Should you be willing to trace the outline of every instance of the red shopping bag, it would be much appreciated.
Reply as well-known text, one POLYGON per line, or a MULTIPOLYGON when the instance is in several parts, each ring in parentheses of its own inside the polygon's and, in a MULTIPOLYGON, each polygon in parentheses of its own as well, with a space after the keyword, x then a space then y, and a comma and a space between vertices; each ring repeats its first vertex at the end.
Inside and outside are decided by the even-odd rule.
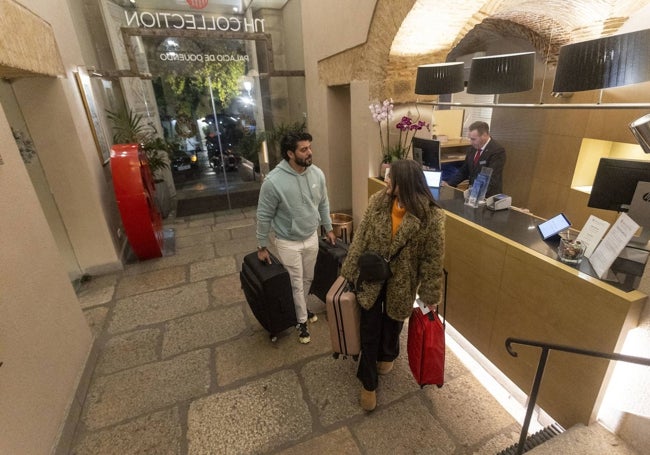
POLYGON ((428 312, 425 316, 419 307, 415 307, 409 320, 407 347, 409 365, 416 381, 421 387, 432 384, 442 387, 444 380, 445 342, 445 329, 440 319, 436 313, 428 312))
MULTIPOLYGON (((445 323, 441 322, 437 311, 424 314, 420 306, 416 305, 409 319, 407 347, 409 365, 416 381, 421 387, 432 384, 442 387, 444 380, 445 346, 445 323)), ((443 268, 444 278, 443 311, 443 317, 446 322, 447 294, 447 271, 443 268)))

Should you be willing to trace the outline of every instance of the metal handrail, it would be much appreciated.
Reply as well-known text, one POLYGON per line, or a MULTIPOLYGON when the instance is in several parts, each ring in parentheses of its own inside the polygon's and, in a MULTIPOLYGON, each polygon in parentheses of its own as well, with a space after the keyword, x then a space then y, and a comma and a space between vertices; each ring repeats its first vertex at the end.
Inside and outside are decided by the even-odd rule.
POLYGON ((517 455, 523 454, 524 446, 533 412, 537 398, 549 351, 554 350, 583 355, 650 366, 650 359, 646 358, 614 353, 605 353, 556 344, 530 340, 508 337, 505 342, 506 349, 511 356, 516 357, 519 355, 512 349, 512 344, 520 344, 538 347, 542 349, 537 370, 531 391, 529 395, 528 404, 517 448, 517 455))

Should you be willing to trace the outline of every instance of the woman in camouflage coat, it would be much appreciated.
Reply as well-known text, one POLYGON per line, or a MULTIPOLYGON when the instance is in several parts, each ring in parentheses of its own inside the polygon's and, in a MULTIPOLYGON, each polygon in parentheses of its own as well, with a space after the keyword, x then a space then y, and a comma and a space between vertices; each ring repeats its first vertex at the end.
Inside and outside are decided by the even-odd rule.
POLYGON ((363 252, 372 251, 391 258, 399 251, 398 255, 390 261, 391 277, 385 282, 364 282, 361 289, 357 291, 357 298, 361 307, 361 354, 357 374, 362 383, 361 398, 360 402, 363 409, 370 411, 375 408, 378 374, 386 374, 392 369, 394 360, 399 356, 399 340, 405 319, 410 316, 417 293, 422 301, 432 309, 440 302, 442 293, 444 245, 444 212, 437 205, 431 194, 420 165, 413 160, 399 160, 391 164, 390 177, 386 179, 387 188, 371 196, 368 207, 358 228, 341 271, 343 277, 355 284, 359 275, 358 258, 363 252))

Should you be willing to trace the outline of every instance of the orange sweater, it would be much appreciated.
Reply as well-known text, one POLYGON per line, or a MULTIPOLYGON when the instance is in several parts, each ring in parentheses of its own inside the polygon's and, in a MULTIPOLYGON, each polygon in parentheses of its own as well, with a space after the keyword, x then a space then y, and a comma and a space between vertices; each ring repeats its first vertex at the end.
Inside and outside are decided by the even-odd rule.
POLYGON ((401 208, 398 204, 398 200, 396 197, 393 202, 391 214, 392 224, 392 237, 394 238, 397 231, 401 223, 406 212, 406 208, 401 208))

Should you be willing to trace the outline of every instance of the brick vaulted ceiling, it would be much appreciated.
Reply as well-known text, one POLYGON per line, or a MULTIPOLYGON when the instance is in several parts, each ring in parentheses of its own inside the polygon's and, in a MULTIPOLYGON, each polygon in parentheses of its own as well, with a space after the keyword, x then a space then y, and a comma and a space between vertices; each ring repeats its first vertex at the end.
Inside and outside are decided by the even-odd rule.
POLYGON ((519 41, 528 45, 549 65, 555 65, 560 46, 614 34, 636 12, 649 5, 649 0, 411 0, 378 0, 366 43, 322 62, 320 66, 322 81, 335 84, 355 79, 368 79, 371 83, 371 96, 392 96, 400 100, 400 93, 412 93, 413 74, 419 64, 453 61, 462 56, 485 50, 485 43, 495 39, 519 41))

